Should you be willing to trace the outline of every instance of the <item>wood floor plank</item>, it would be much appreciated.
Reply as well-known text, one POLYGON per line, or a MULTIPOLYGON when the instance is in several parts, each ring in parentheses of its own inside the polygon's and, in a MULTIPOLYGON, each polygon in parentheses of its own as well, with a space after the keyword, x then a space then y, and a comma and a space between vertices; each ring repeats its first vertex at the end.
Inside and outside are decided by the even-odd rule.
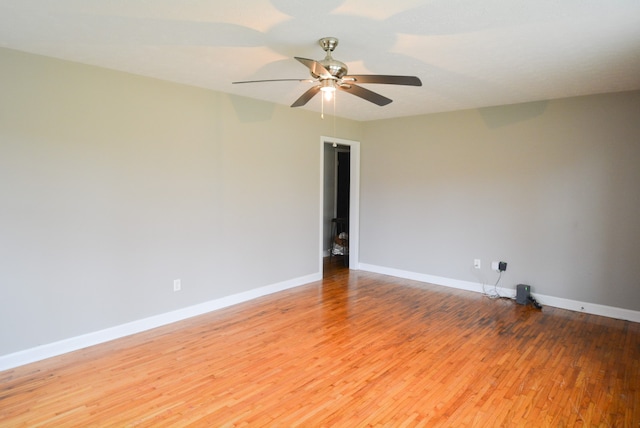
POLYGON ((463 426, 597 426, 640 427, 640 324, 551 308, 540 311, 505 300, 489 299, 478 294, 364 272, 330 268, 322 281, 268 296, 174 324, 0 373, 0 426, 319 426, 463 426))

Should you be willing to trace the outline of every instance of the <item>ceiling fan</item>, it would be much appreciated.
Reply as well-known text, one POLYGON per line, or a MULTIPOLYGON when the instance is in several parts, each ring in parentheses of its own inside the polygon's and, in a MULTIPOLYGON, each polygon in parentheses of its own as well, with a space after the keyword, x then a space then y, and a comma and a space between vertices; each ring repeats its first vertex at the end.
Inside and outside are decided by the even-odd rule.
POLYGON ((338 44, 338 39, 333 37, 326 37, 319 40, 320 45, 326 53, 325 59, 318 61, 298 57, 294 58, 309 69, 312 79, 275 79, 231 82, 235 84, 281 81, 313 82, 317 84, 304 92, 290 107, 303 106, 319 92, 331 94, 337 90, 343 91, 359 97, 380 106, 388 105, 392 100, 357 84, 389 84, 415 86, 422 86, 422 83, 418 77, 412 76, 382 75, 361 75, 355 74, 349 75, 347 66, 343 62, 333 59, 331 54, 338 44))

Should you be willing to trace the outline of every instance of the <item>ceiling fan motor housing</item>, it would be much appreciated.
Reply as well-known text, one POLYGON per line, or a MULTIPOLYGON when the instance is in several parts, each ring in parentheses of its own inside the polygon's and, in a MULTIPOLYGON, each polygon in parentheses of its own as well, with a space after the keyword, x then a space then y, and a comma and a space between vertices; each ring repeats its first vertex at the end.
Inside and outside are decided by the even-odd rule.
POLYGON ((318 62, 324 66, 331 76, 313 76, 319 78, 332 78, 340 79, 347 74, 348 70, 347 66, 343 62, 332 59, 329 53, 324 60, 318 62))
POLYGON ((334 37, 326 37, 319 40, 320 45, 326 53, 326 56, 324 60, 318 61, 331 75, 318 75, 311 73, 314 78, 319 78, 323 79, 332 77, 336 79, 340 79, 348 73, 348 67, 342 62, 332 58, 331 53, 338 45, 338 39, 334 37))

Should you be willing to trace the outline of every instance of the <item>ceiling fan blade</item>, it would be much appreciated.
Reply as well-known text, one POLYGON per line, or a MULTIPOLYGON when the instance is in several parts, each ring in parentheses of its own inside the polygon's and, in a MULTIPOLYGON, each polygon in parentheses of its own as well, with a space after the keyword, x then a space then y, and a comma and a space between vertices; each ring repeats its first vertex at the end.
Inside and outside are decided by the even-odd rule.
POLYGON ((232 84, 255 83, 266 82, 268 82, 287 81, 308 82, 313 82, 313 80, 309 79, 268 79, 266 80, 260 80, 240 81, 232 82, 232 84))
POLYGON ((312 74, 319 76, 331 76, 331 73, 320 63, 314 60, 298 57, 293 57, 297 60, 307 67, 308 67, 312 74))
POLYGON ((383 106, 388 104, 392 102, 392 100, 383 96, 379 94, 354 84, 350 84, 346 85, 342 85, 338 86, 338 89, 347 92, 371 102, 379 106, 383 106))
POLYGON ((296 107, 303 106, 320 91, 320 86, 314 86, 309 89, 300 96, 291 106, 292 107, 296 107))
POLYGON ((349 75, 342 78, 348 84, 351 80, 355 83, 367 83, 390 84, 400 85, 417 86, 422 86, 422 82, 418 77, 414 76, 381 75, 349 75))

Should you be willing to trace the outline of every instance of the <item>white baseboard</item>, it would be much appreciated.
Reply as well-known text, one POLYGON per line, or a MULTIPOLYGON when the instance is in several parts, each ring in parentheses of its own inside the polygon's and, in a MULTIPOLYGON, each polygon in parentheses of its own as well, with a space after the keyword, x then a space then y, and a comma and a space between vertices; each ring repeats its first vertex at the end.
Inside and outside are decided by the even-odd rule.
MULTIPOLYGON (((0 371, 6 370, 109 341, 155 328, 244 302, 270 294, 321 280, 322 274, 316 273, 232 295, 158 315, 75 337, 9 354, 0 356, 0 371)), ((544 295, 535 293, 536 298, 540 304, 569 310, 636 322, 640 322, 640 311, 626 309, 544 295)), ((448 278, 367 264, 359 263, 356 269, 438 285, 482 293, 483 285, 479 283, 448 278)), ((515 290, 499 287, 497 291, 501 296, 515 297, 515 290)))
MULTIPOLYGON (((537 301, 543 306, 551 306, 557 308, 603 316, 618 319, 636 322, 640 322, 640 311, 636 311, 627 309, 585 302, 534 293, 533 294, 537 301)), ((382 274, 438 285, 444 286, 476 292, 484 292, 482 284, 473 282, 459 280, 419 273, 361 263, 358 266, 362 270, 382 274)), ((501 296, 510 297, 515 297, 515 290, 506 288, 498 287, 497 291, 501 296)), ((494 286, 487 286, 489 291, 493 291, 494 286)))
POLYGON ((0 371, 6 370, 95 345, 155 328, 244 302, 277 292, 321 280, 322 274, 316 273, 228 296, 184 308, 97 331, 13 353, 0 356, 0 371))

